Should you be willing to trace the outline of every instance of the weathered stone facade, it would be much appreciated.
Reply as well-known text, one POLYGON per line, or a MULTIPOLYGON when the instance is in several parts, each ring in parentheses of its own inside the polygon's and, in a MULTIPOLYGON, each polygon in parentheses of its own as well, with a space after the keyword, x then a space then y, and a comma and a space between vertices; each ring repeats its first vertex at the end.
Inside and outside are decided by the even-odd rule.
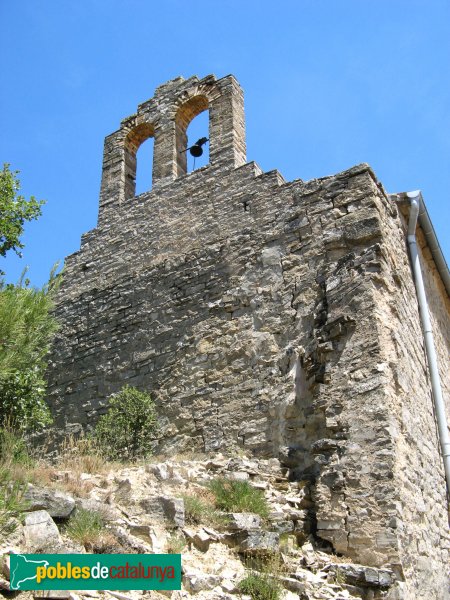
MULTIPOLYGON (((119 130, 106 138, 98 227, 83 236, 80 251, 67 258, 56 310, 61 327, 53 352, 50 373, 50 399, 59 429, 75 432, 92 424, 106 406, 108 397, 126 384, 152 391, 160 409, 162 432, 160 450, 230 451, 239 447, 263 456, 280 456, 296 478, 313 481, 317 536, 330 542, 336 551, 372 566, 392 565, 399 579, 396 599, 444 599, 450 596, 446 571, 450 550, 446 492, 414 286, 405 245, 403 216, 365 163, 337 175, 315 180, 286 182, 277 171, 263 173, 254 162, 246 163, 243 94, 233 77, 176 79, 158 88, 153 99, 139 106, 137 114, 123 121, 119 130), (186 174, 186 128, 191 120, 208 107, 210 118, 210 165, 186 174), (147 137, 154 136, 153 189, 134 198, 136 150, 147 137)), ((450 379, 446 365, 449 347, 449 298, 424 244, 424 262, 446 399, 450 398, 450 379)))

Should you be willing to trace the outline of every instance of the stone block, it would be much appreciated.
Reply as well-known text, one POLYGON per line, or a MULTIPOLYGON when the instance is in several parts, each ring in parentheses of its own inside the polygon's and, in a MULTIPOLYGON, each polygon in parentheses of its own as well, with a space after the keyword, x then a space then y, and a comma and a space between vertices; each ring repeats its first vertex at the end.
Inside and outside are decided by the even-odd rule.
POLYGON ((249 555, 270 554, 278 551, 280 538, 279 533, 259 530, 260 531, 243 531, 229 535, 224 538, 226 543, 232 547, 236 548, 237 551, 249 555))
POLYGON ((68 518, 76 506, 74 498, 67 493, 52 489, 35 486, 30 484, 25 492, 24 497, 28 504, 27 511, 34 511, 45 510, 53 518, 68 518))
POLYGON ((203 552, 206 552, 213 541, 217 541, 218 536, 210 533, 210 532, 203 528, 196 529, 188 528, 183 528, 183 532, 186 536, 188 540, 192 542, 197 549, 203 552))
POLYGON ((179 527, 184 527, 185 523, 185 514, 184 501, 180 498, 178 498, 163 496, 143 499, 140 504, 150 518, 152 518, 156 521, 164 521, 171 525, 175 525, 179 527))
POLYGON ((54 552, 55 548, 61 546, 62 540, 59 531, 52 518, 47 511, 43 510, 28 513, 25 518, 24 534, 26 544, 27 552, 32 553, 49 553, 54 552))
POLYGON ((254 530, 260 529, 262 525, 262 520, 260 516, 252 513, 228 513, 227 516, 228 521, 227 524, 227 528, 231 530, 254 530))
POLYGON ((183 580, 183 585, 186 589, 186 590, 192 594, 197 594, 203 591, 211 590, 220 584, 220 577, 217 575, 209 574, 205 574, 198 572, 187 572, 183 575, 182 582, 183 580))
POLYGON ((387 569, 380 569, 353 564, 342 564, 338 565, 334 565, 333 569, 337 575, 343 577, 348 584, 371 588, 388 588, 394 583, 395 579, 393 572, 387 569))

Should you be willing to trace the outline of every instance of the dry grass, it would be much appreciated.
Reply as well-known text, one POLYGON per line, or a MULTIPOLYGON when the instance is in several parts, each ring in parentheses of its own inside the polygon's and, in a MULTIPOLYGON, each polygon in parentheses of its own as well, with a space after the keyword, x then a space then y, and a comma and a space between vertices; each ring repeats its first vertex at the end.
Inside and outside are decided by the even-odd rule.
POLYGON ((213 492, 208 488, 201 486, 196 486, 194 491, 193 494, 194 495, 198 498, 214 507, 215 505, 215 496, 213 492))
POLYGON ((169 554, 181 554, 183 550, 187 544, 185 537, 181 534, 177 533, 172 533, 169 537, 166 542, 166 552, 169 554))
POLYGON ((105 475, 114 469, 123 468, 123 464, 114 463, 105 459, 91 438, 82 436, 77 438, 73 436, 68 436, 61 445, 57 460, 54 466, 44 463, 42 467, 42 475, 47 478, 47 485, 62 490, 79 497, 87 497, 96 484, 88 479, 83 478, 81 474, 96 475, 105 475))
POLYGON ((72 495, 82 498, 87 498, 92 489, 96 486, 94 483, 88 480, 83 480, 77 475, 73 476, 69 472, 65 472, 63 479, 59 478, 52 483, 51 487, 64 491, 72 495))
POLYGON ((117 540, 115 536, 109 530, 105 530, 95 539, 93 543, 86 546, 86 550, 95 554, 126 554, 133 553, 132 549, 123 547, 117 540))
MULTIPOLYGON (((123 464, 109 462, 101 456, 93 441, 87 437, 74 438, 72 435, 65 439, 55 462, 51 463, 43 458, 31 458, 23 439, 11 430, 4 428, 2 432, 1 445, 1 465, 8 470, 11 480, 21 484, 31 483, 35 485, 62 490, 79 497, 87 497, 95 484, 87 479, 82 478, 82 474, 103 475, 118 467, 123 468, 123 464)), ((41 453, 46 451, 41 449, 41 453)))
POLYGON ((93 474, 99 474, 106 473, 114 467, 113 463, 107 461, 101 454, 98 448, 92 438, 83 436, 76 438, 73 436, 68 436, 61 446, 57 463, 58 469, 63 470, 69 470, 78 474, 84 473, 93 474))

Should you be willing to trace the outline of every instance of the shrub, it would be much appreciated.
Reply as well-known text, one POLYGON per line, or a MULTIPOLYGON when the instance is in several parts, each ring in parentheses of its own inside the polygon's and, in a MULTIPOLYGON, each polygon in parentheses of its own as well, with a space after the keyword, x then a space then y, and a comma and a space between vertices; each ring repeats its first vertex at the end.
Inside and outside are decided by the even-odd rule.
POLYGON ((279 583, 267 573, 250 573, 239 583, 238 588, 241 594, 247 594, 251 596, 252 600, 280 600, 282 589, 279 583))
POLYGON ((268 517, 269 511, 267 502, 262 491, 255 488, 246 481, 240 481, 223 478, 219 478, 209 482, 209 487, 215 496, 216 506, 223 510, 231 512, 249 512, 257 514, 264 518, 268 517))
POLYGON ((43 427, 51 423, 52 420, 49 409, 44 399, 45 383, 40 373, 38 367, 22 371, 14 371, 0 375, 0 423, 5 423, 6 419, 17 429, 25 431, 43 427))
POLYGON ((109 404, 108 412, 99 419, 95 431, 95 439, 101 450, 109 459, 130 460, 146 456, 150 453, 157 431, 157 419, 154 403, 149 394, 126 385, 119 393, 111 397, 109 404))

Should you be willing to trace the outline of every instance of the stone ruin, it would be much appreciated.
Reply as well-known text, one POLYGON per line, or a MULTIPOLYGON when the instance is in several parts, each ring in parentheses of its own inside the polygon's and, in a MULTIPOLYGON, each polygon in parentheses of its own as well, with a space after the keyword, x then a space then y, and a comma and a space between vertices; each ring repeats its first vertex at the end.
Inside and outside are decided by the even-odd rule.
MULTIPOLYGON (((49 374, 49 397, 58 431, 75 433, 89 428, 106 409, 109 397, 127 384, 151 392, 158 405, 161 427, 160 452, 233 452, 240 449, 261 457, 279 457, 290 470, 291 479, 308 480, 313 485, 315 535, 331 544, 335 552, 374 567, 390 565, 399 581, 396 599, 449 598, 447 573, 450 544, 446 490, 413 280, 405 242, 405 209, 388 196, 367 163, 335 175, 312 180, 286 182, 278 171, 263 173, 255 162, 246 162, 245 126, 242 89, 232 75, 219 79, 212 77, 179 79, 165 83, 105 140, 98 226, 82 236, 81 249, 66 259, 64 279, 57 298, 56 315, 61 325, 52 353, 49 374), (193 117, 209 109, 209 164, 188 174, 186 158, 187 128, 193 117), (135 197, 136 151, 148 137, 154 137, 153 189, 135 197)), ((450 344, 448 287, 419 226, 418 235, 445 396, 449 399, 450 377, 445 367, 450 344)))

